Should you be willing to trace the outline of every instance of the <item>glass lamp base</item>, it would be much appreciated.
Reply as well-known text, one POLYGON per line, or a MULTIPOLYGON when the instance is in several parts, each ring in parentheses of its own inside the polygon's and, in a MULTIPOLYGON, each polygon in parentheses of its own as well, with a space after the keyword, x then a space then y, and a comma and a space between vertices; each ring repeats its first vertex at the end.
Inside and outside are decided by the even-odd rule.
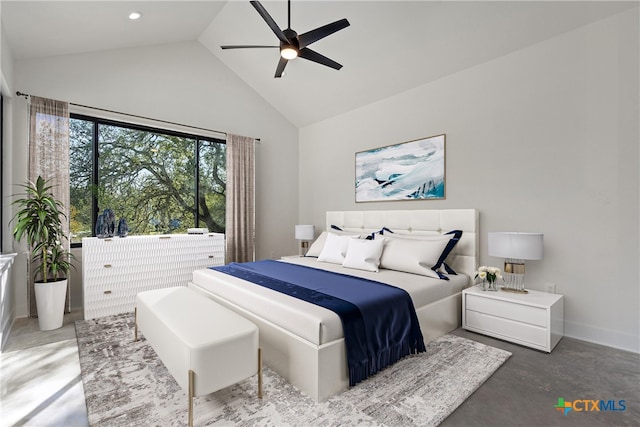
POLYGON ((506 291, 520 292, 525 293, 524 282, 524 275, 525 271, 524 260, 518 259, 511 259, 507 258, 505 261, 503 278, 505 285, 502 289, 506 291))

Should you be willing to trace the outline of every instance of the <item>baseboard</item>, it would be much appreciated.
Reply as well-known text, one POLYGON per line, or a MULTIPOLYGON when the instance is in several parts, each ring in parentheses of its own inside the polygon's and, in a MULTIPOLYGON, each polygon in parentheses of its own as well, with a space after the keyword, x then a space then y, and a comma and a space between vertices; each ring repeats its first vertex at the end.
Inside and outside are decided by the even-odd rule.
POLYGON ((571 322, 565 320, 565 336, 582 340, 636 353, 640 353, 640 336, 629 334, 623 332, 612 330, 571 322))

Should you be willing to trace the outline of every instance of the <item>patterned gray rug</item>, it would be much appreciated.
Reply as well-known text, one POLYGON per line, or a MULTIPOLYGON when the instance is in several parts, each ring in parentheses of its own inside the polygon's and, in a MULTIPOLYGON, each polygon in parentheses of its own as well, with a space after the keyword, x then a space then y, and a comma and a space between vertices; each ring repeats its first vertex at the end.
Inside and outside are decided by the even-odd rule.
MULTIPOLYGON (((508 352, 453 335, 446 335, 428 344, 426 353, 408 357, 356 386, 321 403, 316 403, 265 366, 264 373, 264 399, 256 398, 257 380, 255 376, 228 388, 194 400, 194 425, 276 426, 355 425, 382 426, 434 426, 439 424, 463 402, 511 356, 508 352)), ((131 314, 75 322, 81 367, 90 425, 99 426, 182 426, 187 424, 187 393, 182 390, 144 339, 133 342, 134 320, 131 314)))

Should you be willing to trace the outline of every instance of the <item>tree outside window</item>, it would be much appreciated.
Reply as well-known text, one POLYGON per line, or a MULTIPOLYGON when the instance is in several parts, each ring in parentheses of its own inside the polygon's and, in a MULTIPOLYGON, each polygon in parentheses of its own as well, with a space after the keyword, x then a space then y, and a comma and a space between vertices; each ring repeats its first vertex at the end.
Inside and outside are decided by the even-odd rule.
POLYGON ((127 219, 131 234, 153 234, 184 233, 191 227, 206 227, 212 232, 225 232, 226 147, 224 141, 182 134, 83 117, 72 117, 70 124, 71 225, 72 243, 80 243, 82 238, 93 235, 96 215, 106 208, 112 208, 117 218, 127 219))

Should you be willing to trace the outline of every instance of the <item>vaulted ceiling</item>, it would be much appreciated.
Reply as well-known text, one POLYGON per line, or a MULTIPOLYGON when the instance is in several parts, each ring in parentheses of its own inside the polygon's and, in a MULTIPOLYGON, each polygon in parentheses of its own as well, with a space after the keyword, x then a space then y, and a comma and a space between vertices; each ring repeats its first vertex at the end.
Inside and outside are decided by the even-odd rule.
MULTIPOLYGON (((299 58, 289 62, 282 79, 273 78, 280 54, 277 49, 255 49, 221 50, 220 45, 247 44, 278 44, 276 37, 248 1, 9 1, 1 2, 2 29, 16 60, 187 41, 198 41, 294 124, 302 127, 366 105, 526 47, 587 24, 638 6, 638 1, 468 1, 332 1, 294 0, 291 4, 291 25, 299 34, 342 18, 349 19, 349 27, 313 44, 311 48, 345 66, 338 71, 299 58), (131 21, 126 16, 133 10, 143 13, 142 19, 131 21)), ((262 1, 263 5, 281 28, 287 27, 287 3, 283 1, 262 1)))

